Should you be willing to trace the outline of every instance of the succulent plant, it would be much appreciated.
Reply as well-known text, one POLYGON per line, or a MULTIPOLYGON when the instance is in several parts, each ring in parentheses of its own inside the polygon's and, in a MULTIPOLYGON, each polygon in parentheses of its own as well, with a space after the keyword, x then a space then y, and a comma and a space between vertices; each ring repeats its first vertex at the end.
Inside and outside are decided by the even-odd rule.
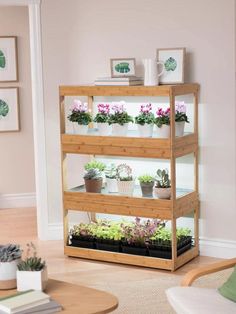
POLYGON ((84 167, 87 171, 91 169, 96 169, 100 171, 104 171, 104 170, 106 166, 103 162, 100 162, 95 159, 91 160, 90 162, 86 163, 84 167))
POLYGON ((163 170, 159 169, 157 171, 156 183, 155 187, 160 188, 169 188, 171 186, 171 182, 169 178, 169 174, 167 169, 163 170))
POLYGON ((46 262, 41 259, 43 258, 37 257, 37 253, 35 245, 31 242, 32 243, 27 243, 27 247, 26 258, 20 262, 17 266, 18 270, 21 271, 40 271, 44 269, 46 265, 46 262))
POLYGON ((154 177, 148 174, 144 174, 144 175, 138 177, 138 179, 140 182, 141 183, 150 183, 154 182, 154 177))
POLYGON ((22 251, 21 250, 19 245, 13 244, 8 244, 6 245, 1 245, 0 248, 0 262, 10 262, 17 259, 21 258, 22 251))
POLYGON ((124 163, 125 164, 122 164, 118 165, 116 170, 117 178, 120 181, 132 181, 133 179, 132 172, 132 168, 128 165, 124 163))
POLYGON ((105 174, 106 178, 115 179, 116 177, 116 167, 114 163, 113 163, 109 165, 108 165, 105 170, 105 174))
POLYGON ((85 174, 83 178, 86 180, 100 180, 102 177, 102 173, 97 169, 89 169, 85 174))

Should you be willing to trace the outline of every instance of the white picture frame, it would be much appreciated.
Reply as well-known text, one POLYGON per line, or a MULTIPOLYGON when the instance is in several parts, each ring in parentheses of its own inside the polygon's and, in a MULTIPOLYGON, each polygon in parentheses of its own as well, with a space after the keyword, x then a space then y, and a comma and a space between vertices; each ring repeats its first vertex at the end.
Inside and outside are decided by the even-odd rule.
POLYGON ((18 80, 18 75, 17 56, 17 37, 13 36, 0 36, 0 82, 17 82, 18 80))
POLYGON ((184 83, 184 66, 185 62, 186 48, 159 48, 161 49, 157 49, 157 60, 164 63, 164 73, 160 76, 159 81, 160 79, 160 84, 179 84, 184 83))
POLYGON ((19 96, 18 88, 16 87, 7 87, 5 88, 1 87, 0 90, 0 132, 15 132, 20 131, 19 112, 19 99, 18 94, 19 96))
POLYGON ((136 63, 135 58, 112 58, 114 59, 110 59, 111 71, 111 77, 115 78, 116 77, 126 77, 135 76, 135 71, 136 63))

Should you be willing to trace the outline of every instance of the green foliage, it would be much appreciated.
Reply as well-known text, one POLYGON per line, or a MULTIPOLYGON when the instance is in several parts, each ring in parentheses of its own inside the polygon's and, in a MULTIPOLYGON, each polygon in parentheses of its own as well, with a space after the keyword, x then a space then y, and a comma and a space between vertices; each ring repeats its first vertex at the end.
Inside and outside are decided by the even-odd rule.
POLYGON ((9 111, 9 107, 7 103, 1 99, 0 100, 0 116, 4 116, 3 117, 7 116, 7 115, 9 111))
POLYGON ((15 260, 21 258, 22 252, 19 245, 12 244, 9 244, 5 245, 1 245, 0 248, 0 262, 10 262, 15 260))
POLYGON ((123 236, 121 226, 119 222, 110 222, 109 225, 98 225, 96 231, 95 236, 96 234, 96 238, 103 239, 113 240, 117 241, 121 240, 123 236))
POLYGON ((155 121, 155 117, 153 113, 152 112, 148 113, 141 112, 138 116, 135 117, 135 123, 141 125, 149 124, 153 124, 155 121))
POLYGON ((173 57, 169 57, 165 62, 164 64, 166 71, 175 71, 175 70, 177 66, 177 62, 173 57))
POLYGON ((85 174, 83 178, 87 180, 100 180, 102 178, 102 174, 100 170, 99 172, 99 170, 95 168, 96 169, 89 169, 85 174))
POLYGON ((20 262, 17 266, 18 270, 21 271, 40 271, 44 269, 46 265, 46 262, 44 261, 39 257, 37 257, 37 253, 35 245, 31 242, 32 243, 27 243, 27 245, 26 258, 20 262))
POLYGON ((144 175, 138 177, 138 179, 140 182, 141 183, 150 183, 154 182, 154 177, 148 174, 144 174, 144 175))
POLYGON ((92 222, 88 224, 86 223, 81 223, 78 225, 74 225, 73 227, 70 231, 70 235, 85 237, 94 237, 96 232, 97 224, 92 222))
POLYGON ((167 169, 163 170, 159 169, 157 170, 156 183, 155 187, 160 188, 169 188, 171 186, 171 182, 169 178, 169 174, 167 169))
POLYGON ((108 165, 105 170, 105 174, 106 178, 115 179, 116 177, 116 167, 114 163, 113 163, 109 165, 108 165))
POLYGON ((122 62, 115 65, 115 70, 120 73, 126 73, 130 72, 130 70, 129 63, 125 62, 122 62))
POLYGON ((125 164, 121 164, 117 166, 116 172, 116 176, 118 180, 123 181, 132 181, 133 179, 132 172, 132 168, 128 165, 124 163, 125 164))
POLYGON ((93 121, 99 123, 108 123, 109 121, 110 115, 108 114, 106 115, 102 113, 97 113, 96 116, 95 116, 93 121))
POLYGON ((189 123, 188 118, 186 114, 187 113, 176 111, 175 116, 175 121, 177 122, 181 122, 183 121, 189 123))
POLYGON ((2 50, 0 50, 0 68, 5 68, 6 66, 6 58, 2 50))
MULTIPOLYGON (((150 240, 161 244, 170 246, 172 241, 172 234, 171 230, 166 228, 161 227, 157 229, 155 233, 150 239, 150 240)), ((176 233, 177 240, 177 244, 188 237, 191 236, 191 230, 188 228, 177 228, 176 233)))
POLYGON ((80 125, 88 125, 91 121, 92 123, 92 117, 90 113, 88 112, 84 112, 74 111, 69 115, 68 116, 69 121, 73 122, 77 122, 80 125))
POLYGON ((125 111, 123 112, 116 112, 110 115, 108 122, 109 124, 113 124, 118 123, 116 124, 124 125, 126 123, 133 122, 133 120, 132 116, 131 116, 125 111))
POLYGON ((105 170, 106 166, 103 162, 100 162, 94 159, 93 160, 85 164, 84 169, 85 167, 85 170, 96 169, 102 172, 103 171, 105 170))

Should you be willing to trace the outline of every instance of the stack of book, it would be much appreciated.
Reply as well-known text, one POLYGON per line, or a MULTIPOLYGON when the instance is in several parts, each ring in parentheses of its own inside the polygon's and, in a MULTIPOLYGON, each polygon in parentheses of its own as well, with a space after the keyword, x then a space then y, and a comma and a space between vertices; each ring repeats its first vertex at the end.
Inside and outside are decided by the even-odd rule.
POLYGON ((62 306, 50 298, 50 296, 40 291, 29 290, 29 291, 22 292, 2 298, 0 298, 0 314, 4 314, 8 313, 9 314, 13 313, 22 314, 36 313, 41 314, 46 314, 58 312, 62 310, 62 306))
POLYGON ((103 77, 97 78, 94 82, 95 85, 110 86, 110 85, 117 86, 128 86, 143 85, 143 78, 134 76, 129 76, 131 77, 114 77, 116 78, 108 77, 103 77))

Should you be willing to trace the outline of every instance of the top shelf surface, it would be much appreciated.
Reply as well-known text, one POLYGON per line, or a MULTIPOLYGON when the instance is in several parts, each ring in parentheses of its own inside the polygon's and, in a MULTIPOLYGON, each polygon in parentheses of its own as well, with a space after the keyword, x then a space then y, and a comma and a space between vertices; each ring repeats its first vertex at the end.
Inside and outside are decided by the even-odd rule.
POLYGON ((176 95, 174 96, 180 95, 193 94, 198 92, 199 88, 199 84, 195 83, 189 84, 168 85, 152 86, 97 86, 93 85, 89 86, 88 85, 72 86, 60 86, 59 88, 60 96, 78 96, 76 95, 83 96, 165 96, 176 95))

